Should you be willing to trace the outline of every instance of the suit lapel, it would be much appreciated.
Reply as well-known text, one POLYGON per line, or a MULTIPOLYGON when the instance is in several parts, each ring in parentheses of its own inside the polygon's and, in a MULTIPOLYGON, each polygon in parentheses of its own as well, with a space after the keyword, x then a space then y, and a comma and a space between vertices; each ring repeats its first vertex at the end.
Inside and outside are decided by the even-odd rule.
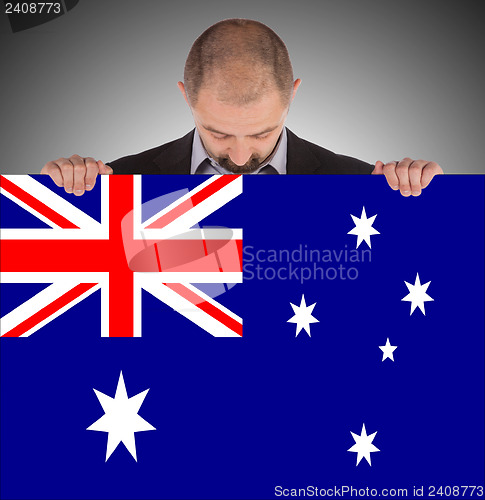
MULTIPOLYGON (((163 174, 190 174, 191 161, 194 129, 185 136, 175 141, 157 156, 153 160, 163 174)), ((287 174, 313 174, 320 168, 320 163, 303 140, 287 129, 287 174)))
POLYGON ((287 174, 313 174, 320 167, 320 163, 313 153, 309 149, 305 142, 288 129, 287 130, 287 174))
POLYGON ((191 161, 194 130, 193 130, 183 137, 175 141, 159 155, 153 159, 154 163, 158 166, 163 174, 190 174, 191 161))

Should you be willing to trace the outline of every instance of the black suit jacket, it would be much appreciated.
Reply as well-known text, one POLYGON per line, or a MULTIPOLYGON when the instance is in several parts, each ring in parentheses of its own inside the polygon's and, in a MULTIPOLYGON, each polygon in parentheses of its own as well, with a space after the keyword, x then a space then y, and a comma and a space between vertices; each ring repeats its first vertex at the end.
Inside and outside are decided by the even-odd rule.
MULTIPOLYGON (((350 157, 336 154, 319 146, 298 137, 287 129, 287 174, 370 174, 374 167, 366 162, 350 157)), ((190 174, 192 148, 194 129, 191 132, 179 139, 137 154, 124 157, 108 163, 113 169, 115 174, 190 174)))

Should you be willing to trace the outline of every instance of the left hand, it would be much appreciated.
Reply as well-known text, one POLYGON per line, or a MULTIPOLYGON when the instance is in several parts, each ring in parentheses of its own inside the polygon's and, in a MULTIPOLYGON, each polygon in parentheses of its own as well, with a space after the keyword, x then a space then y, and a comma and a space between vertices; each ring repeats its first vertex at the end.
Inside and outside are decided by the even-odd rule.
POLYGON ((411 196, 419 196, 422 190, 430 183, 434 176, 444 173, 441 167, 436 163, 423 160, 414 160, 407 157, 398 162, 394 161, 385 164, 380 161, 376 162, 373 174, 377 175, 384 174, 388 183, 393 190, 400 190, 402 195, 406 197, 411 196))

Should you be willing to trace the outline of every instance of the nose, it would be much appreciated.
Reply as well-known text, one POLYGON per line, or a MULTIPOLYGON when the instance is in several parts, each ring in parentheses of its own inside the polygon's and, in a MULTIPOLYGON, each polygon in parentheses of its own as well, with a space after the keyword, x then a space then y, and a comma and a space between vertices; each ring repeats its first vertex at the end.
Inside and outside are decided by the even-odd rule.
POLYGON ((252 152, 248 145, 241 141, 237 141, 231 148, 228 154, 231 159, 236 165, 241 166, 245 164, 252 156, 252 152))

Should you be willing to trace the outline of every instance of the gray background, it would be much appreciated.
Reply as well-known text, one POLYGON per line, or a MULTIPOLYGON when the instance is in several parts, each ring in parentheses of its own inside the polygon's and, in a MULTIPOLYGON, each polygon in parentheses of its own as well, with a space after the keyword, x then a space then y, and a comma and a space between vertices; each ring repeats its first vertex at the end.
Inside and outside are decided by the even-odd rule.
POLYGON ((193 127, 192 117, 175 83, 182 78, 185 58, 195 38, 212 23, 228 17, 246 17, 265 22, 279 34, 288 46, 296 76, 303 80, 286 123, 297 135, 337 152, 370 162, 396 160, 405 156, 436 160, 447 173, 485 172, 480 150, 484 139, 483 61, 484 33, 479 12, 480 2, 324 1, 289 0, 269 1, 230 1, 81 0, 74 9, 52 22, 12 35, 5 14, 0 15, 1 113, 1 173, 36 173, 49 160, 75 153, 108 161, 153 147, 181 136, 193 127))

